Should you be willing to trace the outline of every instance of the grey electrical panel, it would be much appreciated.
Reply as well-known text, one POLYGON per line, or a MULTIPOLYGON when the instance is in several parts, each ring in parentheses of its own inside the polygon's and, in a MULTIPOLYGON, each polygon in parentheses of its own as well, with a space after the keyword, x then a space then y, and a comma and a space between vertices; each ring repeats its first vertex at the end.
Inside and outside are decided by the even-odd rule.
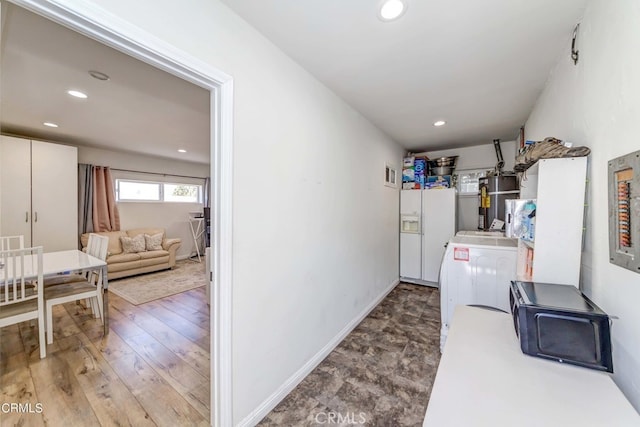
POLYGON ((610 262, 640 274, 640 150, 626 155, 619 157, 608 162, 608 176, 609 204, 608 208, 609 220, 609 246, 610 262))

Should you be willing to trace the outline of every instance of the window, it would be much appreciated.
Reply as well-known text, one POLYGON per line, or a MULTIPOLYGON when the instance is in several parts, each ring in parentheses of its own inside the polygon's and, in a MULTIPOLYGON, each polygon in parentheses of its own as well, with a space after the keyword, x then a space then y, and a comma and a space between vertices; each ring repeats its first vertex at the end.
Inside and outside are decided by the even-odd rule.
POLYGON ((194 184, 184 184, 170 183, 116 179, 116 195, 117 201, 144 201, 167 202, 196 203, 202 203, 202 199, 203 186, 194 184))
POLYGON ((397 175, 396 169, 392 166, 388 164, 385 164, 385 185, 391 187, 395 188, 396 187, 397 175))
POLYGON ((486 176, 486 170, 469 170, 465 171, 458 171, 458 178, 457 182, 458 190, 460 194, 477 194, 479 190, 479 178, 486 176))
POLYGON ((164 201, 169 202, 200 203, 201 199, 202 186, 189 184, 163 184, 164 201))
POLYGON ((116 180, 117 184, 116 185, 117 201, 129 200, 134 201, 161 201, 160 192, 161 187, 160 183, 154 183, 130 181, 116 180))

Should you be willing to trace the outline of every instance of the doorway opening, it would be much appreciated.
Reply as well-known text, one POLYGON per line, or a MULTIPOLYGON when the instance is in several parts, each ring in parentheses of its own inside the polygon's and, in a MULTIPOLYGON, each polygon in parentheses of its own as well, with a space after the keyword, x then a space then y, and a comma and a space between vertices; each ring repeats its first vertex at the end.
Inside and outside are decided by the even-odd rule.
POLYGON ((210 356, 211 388, 211 425, 232 425, 231 366, 231 305, 232 243, 232 145, 233 79, 225 73, 181 51, 134 26, 112 15, 104 13, 93 4, 60 5, 43 0, 10 0, 9 2, 33 12, 139 60, 210 91, 210 166, 211 188, 211 242, 212 256, 210 260, 211 282, 210 306, 211 310, 210 328, 211 334, 210 356))

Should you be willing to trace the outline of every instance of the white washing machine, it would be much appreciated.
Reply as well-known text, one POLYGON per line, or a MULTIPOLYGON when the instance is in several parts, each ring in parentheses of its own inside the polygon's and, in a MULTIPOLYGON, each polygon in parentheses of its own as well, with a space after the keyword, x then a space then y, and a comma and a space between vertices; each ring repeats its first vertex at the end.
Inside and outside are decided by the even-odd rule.
POLYGON ((455 306, 459 304, 468 305, 481 305, 496 308, 509 313, 509 290, 511 280, 516 280, 517 248, 517 239, 497 237, 457 235, 449 241, 441 267, 439 284, 440 288, 441 307, 441 351, 443 350, 455 306))

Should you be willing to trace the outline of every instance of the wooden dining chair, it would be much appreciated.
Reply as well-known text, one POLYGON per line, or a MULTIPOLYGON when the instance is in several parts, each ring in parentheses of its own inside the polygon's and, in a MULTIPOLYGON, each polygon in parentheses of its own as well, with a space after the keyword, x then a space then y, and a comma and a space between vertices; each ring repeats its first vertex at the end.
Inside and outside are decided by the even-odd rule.
MULTIPOLYGON (((106 237, 91 233, 85 250, 89 254, 104 261, 107 255, 108 245, 108 238, 106 237), (105 239, 107 243, 105 244, 105 239)), ((45 278, 44 285, 45 288, 52 286, 72 283, 82 281, 88 278, 88 273, 81 273, 58 274, 45 278)))
MULTIPOLYGON (((45 287, 44 292, 45 307, 47 331, 47 343, 53 343, 53 319, 52 312, 53 306, 69 302, 89 299, 94 317, 104 320, 103 293, 103 273, 102 269, 87 271, 85 275, 70 275, 69 281, 45 287)), ((89 235, 89 242, 87 246, 87 253, 104 261, 106 259, 108 243, 108 237, 95 234, 89 235)))
MULTIPOLYGON (((89 255, 93 256, 105 262, 108 252, 108 245, 109 241, 108 237, 92 233, 90 233, 88 241, 86 251, 89 255)), ((90 304, 95 317, 103 316, 102 297, 88 299, 88 303, 90 304)), ((92 281, 95 283, 98 279, 94 270, 87 275, 88 281, 92 281), (93 275, 93 277, 89 276, 93 275)))
POLYGON ((43 267, 42 247, 24 248, 0 251, 0 328, 37 318, 40 352, 40 358, 46 358, 45 325, 45 309, 43 295, 43 267), (33 255, 31 260, 24 258, 29 255, 33 255), (27 278, 27 273, 30 269, 31 273, 27 278))

